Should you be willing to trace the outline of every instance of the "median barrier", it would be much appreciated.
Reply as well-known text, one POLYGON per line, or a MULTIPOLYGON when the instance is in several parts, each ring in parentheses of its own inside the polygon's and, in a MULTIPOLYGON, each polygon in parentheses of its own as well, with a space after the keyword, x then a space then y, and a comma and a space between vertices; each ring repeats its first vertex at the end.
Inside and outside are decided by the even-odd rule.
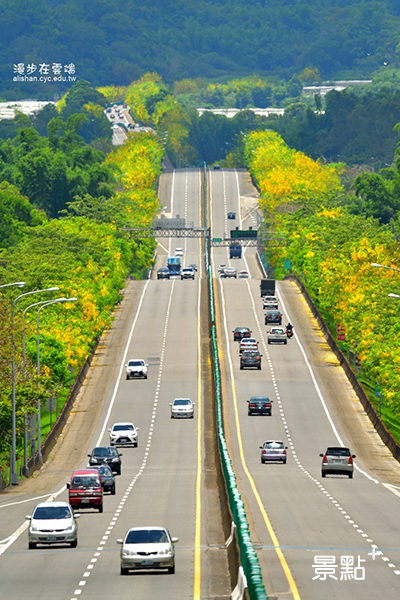
MULTIPOLYGON (((217 431, 220 455, 229 504, 235 526, 235 530, 241 563, 247 585, 241 597, 247 596, 251 600, 264 600, 268 599, 262 580, 261 570, 256 552, 251 541, 245 507, 237 487, 236 478, 228 451, 224 433, 220 371, 215 320, 215 311, 213 283, 210 262, 206 259, 209 291, 209 306, 211 326, 211 344, 216 403, 217 431)), ((233 594, 236 598, 239 582, 239 578, 233 594)))

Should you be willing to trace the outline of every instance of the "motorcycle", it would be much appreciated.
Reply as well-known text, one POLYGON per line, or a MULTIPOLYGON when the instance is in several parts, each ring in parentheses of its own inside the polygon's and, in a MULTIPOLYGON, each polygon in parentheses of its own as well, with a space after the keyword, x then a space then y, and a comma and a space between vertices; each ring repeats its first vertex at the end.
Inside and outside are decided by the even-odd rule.
POLYGON ((292 329, 288 329, 286 330, 287 338, 291 338, 293 335, 293 331, 292 329))

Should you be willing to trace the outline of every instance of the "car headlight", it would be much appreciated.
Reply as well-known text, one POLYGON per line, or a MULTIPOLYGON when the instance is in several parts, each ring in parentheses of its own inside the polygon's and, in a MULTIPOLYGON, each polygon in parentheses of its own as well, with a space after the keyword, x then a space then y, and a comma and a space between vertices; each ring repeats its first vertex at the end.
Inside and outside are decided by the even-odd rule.
POLYGON ((41 529, 36 526, 32 525, 30 529, 31 532, 39 532, 40 530, 41 529))
POLYGON ((138 554, 137 552, 132 550, 124 549, 122 553, 123 556, 134 556, 138 554))
POLYGON ((93 463, 98 463, 99 462, 97 458, 93 458, 92 456, 91 461, 93 463))
POLYGON ((64 531, 67 533, 70 532, 74 531, 74 525, 69 525, 71 526, 66 527, 64 531))
POLYGON ((158 554, 161 555, 166 555, 171 554, 172 550, 170 547, 159 551, 158 554))
POLYGON ((114 458, 113 457, 112 462, 119 462, 119 458, 114 458))

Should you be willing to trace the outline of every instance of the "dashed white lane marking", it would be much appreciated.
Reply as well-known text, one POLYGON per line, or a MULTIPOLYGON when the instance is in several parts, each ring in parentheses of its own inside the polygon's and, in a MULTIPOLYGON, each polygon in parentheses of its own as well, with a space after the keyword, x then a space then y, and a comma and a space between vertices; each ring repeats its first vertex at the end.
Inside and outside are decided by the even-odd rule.
MULTIPOLYGON (((101 553, 109 538, 110 528, 113 528, 122 512, 124 505, 140 475, 144 472, 148 455, 148 451, 146 451, 143 458, 141 466, 129 484, 115 512, 106 528, 105 534, 103 534, 96 551, 91 560, 91 565, 87 566, 83 576, 87 580, 82 580, 77 584, 82 588, 85 586, 101 553)), ((163 335, 163 347, 161 357, 164 357, 164 350, 168 327, 169 318, 175 284, 175 280, 173 280, 166 313, 165 324, 163 335)), ((155 390, 154 401, 153 415, 156 416, 159 397, 159 388, 155 390)), ((80 595, 83 589, 78 589, 74 591, 74 595, 70 600, 77 600, 75 596, 80 595)), ((158 375, 161 380, 163 366, 161 361, 159 368, 158 375)), ((150 447, 150 442, 153 431, 149 431, 148 438, 147 447, 150 447)), ((102 443, 100 437, 98 444, 102 443)))
MULTIPOLYGON (((253 313, 261 339, 265 355, 269 357, 269 352, 257 313, 255 303, 248 280, 246 281, 252 305, 253 313)), ((300 461, 296 460, 296 463, 308 478, 314 482, 327 498, 329 493, 321 483, 321 482, 315 478, 302 466, 300 461)), ((341 507, 339 503, 334 502, 334 505, 350 524, 354 523, 347 511, 341 507)), ((372 538, 365 539, 366 534, 361 533, 362 529, 359 532, 364 541, 367 541, 375 551, 375 555, 383 555, 382 551, 377 550, 378 546, 372 543, 372 538)), ((284 424, 285 434, 288 437, 289 430, 287 426, 282 405, 279 401, 280 415, 284 424)), ((325 411, 329 417, 329 421, 335 432, 337 431, 330 416, 324 400, 318 387, 317 391, 324 405, 325 411)), ((379 482, 360 469, 358 470, 375 483, 379 483, 379 482)), ((274 373, 272 364, 269 364, 271 375, 274 379, 274 373)), ((315 386, 317 386, 316 382, 310 367, 307 361, 315 386)), ((390 560, 386 557, 381 559, 386 562, 390 560)), ((394 493, 400 495, 399 490, 394 490, 394 493)), ((338 435, 337 438, 342 445, 344 445, 338 435)), ((400 571, 393 571, 396 575, 400 574, 400 571)), ((297 338, 300 348, 302 348, 300 343, 297 338)), ((288 311, 284 308, 286 315, 288 311)), ((305 354, 303 349, 303 354, 305 359, 305 354)), ((328 496, 333 500, 333 496, 328 496)), ((385 487, 389 487, 387 483, 385 487)))
MULTIPOLYGON (((0 555, 2 555, 28 527, 30 522, 24 521, 16 531, 15 531, 9 536, 3 540, 0 541, 0 555)), ((7 505, 3 505, 3 507, 7 506, 11 506, 24 503, 43 498, 46 498, 48 502, 53 501, 67 488, 64 484, 61 489, 57 492, 53 494, 31 498, 23 501, 19 501, 14 503, 10 503, 7 505)))

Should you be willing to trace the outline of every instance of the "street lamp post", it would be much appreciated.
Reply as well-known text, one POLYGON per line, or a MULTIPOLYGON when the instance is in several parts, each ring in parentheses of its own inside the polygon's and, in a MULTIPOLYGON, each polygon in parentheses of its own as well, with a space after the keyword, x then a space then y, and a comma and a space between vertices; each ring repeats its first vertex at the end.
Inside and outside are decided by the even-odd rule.
POLYGON ((386 269, 400 272, 400 269, 398 268, 393 267, 379 264, 375 263, 371 263, 371 266, 374 267, 386 269))
MULTIPOLYGON (((31 308, 49 303, 49 300, 42 301, 31 304, 25 308, 23 312, 22 323, 22 347, 23 369, 23 377, 26 378, 26 346, 25 339, 26 341, 25 330, 25 319, 27 311, 31 308)), ((28 453, 27 449, 28 441, 28 422, 27 413, 25 409, 24 422, 24 473, 26 477, 28 471, 28 453)))
MULTIPOLYGON (((382 268, 395 271, 400 273, 400 269, 395 267, 387 266, 376 263, 371 263, 371 266, 379 268, 382 268)), ((390 293, 389 292, 388 297, 395 298, 400 298, 400 296, 396 294, 392 293, 390 293)))
POLYGON ((0 285, 0 288, 2 288, 14 286, 21 288, 24 287, 25 283, 26 282, 16 282, 12 283, 4 284, 0 285))
POLYGON ((59 291, 59 287, 53 287, 40 290, 31 291, 20 295, 13 301, 12 308, 12 319, 11 323, 12 333, 12 447, 11 458, 10 481, 11 485, 18 485, 18 475, 16 471, 16 393, 15 361, 15 342, 14 325, 15 305, 20 298, 30 295, 45 292, 59 291))
MULTIPOLYGON (((78 299, 75 297, 67 298, 63 297, 42 303, 40 307, 37 312, 37 375, 40 376, 40 314, 41 310, 47 306, 58 303, 69 302, 73 302, 78 299)), ((41 451, 41 404, 40 397, 39 395, 37 408, 38 412, 38 440, 37 444, 38 458, 41 464, 43 461, 41 451)))

